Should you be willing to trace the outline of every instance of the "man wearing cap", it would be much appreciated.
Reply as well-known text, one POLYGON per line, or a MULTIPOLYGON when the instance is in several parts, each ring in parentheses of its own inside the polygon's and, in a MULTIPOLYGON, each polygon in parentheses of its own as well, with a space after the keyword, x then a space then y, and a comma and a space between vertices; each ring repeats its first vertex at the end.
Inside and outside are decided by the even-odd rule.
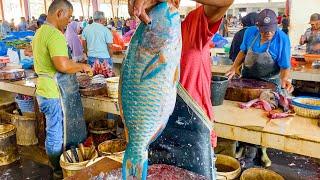
POLYGON ((309 54, 320 54, 320 14, 316 13, 315 13, 311 15, 309 24, 311 25, 311 28, 308 28, 304 34, 304 35, 301 36, 300 41, 300 45, 308 44, 307 45, 307 47, 306 52, 309 54))
POLYGON ((92 66, 95 64, 95 65, 99 64, 104 64, 104 66, 103 67, 108 69, 108 72, 112 71, 112 61, 111 57, 112 55, 112 51, 111 47, 113 42, 113 39, 112 34, 108 28, 104 26, 106 20, 103 12, 99 11, 96 11, 93 16, 94 21, 91 25, 86 27, 83 31, 82 35, 83 41, 83 45, 88 57, 88 64, 92 66))
MULTIPOLYGON (((256 26, 249 27, 246 31, 241 45, 240 50, 232 67, 226 74, 230 79, 234 76, 237 69, 242 65, 242 69, 241 74, 242 78, 248 78, 266 81, 274 83, 277 87, 277 92, 282 93, 282 88, 287 90, 289 92, 293 92, 293 87, 289 81, 290 65, 290 42, 288 36, 277 27, 277 17, 274 11, 268 9, 264 9, 259 13, 256 26)), ((266 148, 262 148, 262 155, 261 159, 265 166, 270 166, 271 162, 266 153, 266 148)), ((251 164, 258 150, 254 147, 249 150, 250 152, 247 159, 251 164)))

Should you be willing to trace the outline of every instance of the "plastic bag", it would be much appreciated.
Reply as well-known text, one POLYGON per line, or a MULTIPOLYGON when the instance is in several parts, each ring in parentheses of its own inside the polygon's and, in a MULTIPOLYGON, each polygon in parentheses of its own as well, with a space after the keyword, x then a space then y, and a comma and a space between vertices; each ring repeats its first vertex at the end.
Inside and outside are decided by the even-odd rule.
POLYGON ((225 38, 220 35, 221 34, 216 33, 213 38, 212 41, 215 45, 215 47, 219 48, 223 48, 224 45, 228 44, 228 42, 225 38))
POLYGON ((9 48, 7 52, 7 56, 8 55, 10 59, 10 63, 17 64, 19 64, 19 60, 20 61, 18 53, 15 51, 11 49, 13 48, 9 48))

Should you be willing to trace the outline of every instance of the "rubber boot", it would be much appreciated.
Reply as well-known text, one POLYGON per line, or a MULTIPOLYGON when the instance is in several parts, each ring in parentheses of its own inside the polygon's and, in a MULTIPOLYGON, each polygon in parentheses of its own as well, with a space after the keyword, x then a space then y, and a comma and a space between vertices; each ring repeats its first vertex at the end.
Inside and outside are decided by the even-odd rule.
POLYGON ((257 147, 249 145, 250 146, 246 146, 245 149, 244 154, 244 158, 240 161, 242 168, 246 169, 250 168, 254 166, 254 162, 253 161, 256 156, 257 152, 257 147))
POLYGON ((267 148, 265 147, 261 147, 262 153, 261 160, 263 163, 264 167, 270 167, 272 163, 272 162, 269 158, 267 152, 267 148))
POLYGON ((236 153, 236 154, 235 158, 238 159, 242 158, 243 156, 244 150, 245 148, 244 147, 240 147, 236 153))
POLYGON ((54 154, 56 155, 50 154, 52 155, 48 155, 49 161, 53 169, 53 178, 54 180, 63 179, 62 168, 61 170, 60 161, 60 155, 62 154, 54 154))

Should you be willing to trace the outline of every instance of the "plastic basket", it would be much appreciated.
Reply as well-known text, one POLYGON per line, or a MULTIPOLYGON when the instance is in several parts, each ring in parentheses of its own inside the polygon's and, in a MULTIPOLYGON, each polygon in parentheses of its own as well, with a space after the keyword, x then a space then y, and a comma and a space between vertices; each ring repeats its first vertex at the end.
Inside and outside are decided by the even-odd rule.
POLYGON ((18 98, 18 95, 15 99, 15 101, 18 105, 18 106, 22 112, 34 112, 34 101, 33 99, 27 100, 22 100, 18 98))
POLYGON ((292 102, 294 110, 298 115, 310 118, 320 118, 320 98, 317 98, 304 96, 302 97, 300 97, 294 98, 292 102))

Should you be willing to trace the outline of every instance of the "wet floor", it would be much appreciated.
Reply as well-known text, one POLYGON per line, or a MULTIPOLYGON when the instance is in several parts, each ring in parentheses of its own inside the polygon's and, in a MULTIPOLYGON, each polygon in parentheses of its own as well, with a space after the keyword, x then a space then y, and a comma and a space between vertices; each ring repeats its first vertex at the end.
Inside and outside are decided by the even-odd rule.
POLYGON ((0 166, 0 179, 3 180, 45 180, 52 179, 52 170, 50 166, 48 166, 48 160, 44 150, 40 148, 37 146, 19 146, 19 149, 20 159, 15 162, 5 166, 0 166))
MULTIPOLYGON (((52 170, 48 164, 48 160, 46 156, 45 151, 37 146, 19 146, 19 151, 21 159, 9 165, 5 166, 0 166, 0 180, 23 180, 27 179, 38 180, 46 180, 52 178, 52 170)), ((269 156, 272 161, 272 167, 268 168, 278 173, 282 176, 287 180, 320 180, 320 160, 318 160, 304 156, 288 153, 272 149, 268 149, 269 156)))
POLYGON ((268 169, 270 169, 278 173, 288 180, 320 180, 320 160, 315 159, 307 157, 289 153, 285 153, 281 151, 270 149, 268 149, 268 154, 273 163, 271 167, 268 169))

